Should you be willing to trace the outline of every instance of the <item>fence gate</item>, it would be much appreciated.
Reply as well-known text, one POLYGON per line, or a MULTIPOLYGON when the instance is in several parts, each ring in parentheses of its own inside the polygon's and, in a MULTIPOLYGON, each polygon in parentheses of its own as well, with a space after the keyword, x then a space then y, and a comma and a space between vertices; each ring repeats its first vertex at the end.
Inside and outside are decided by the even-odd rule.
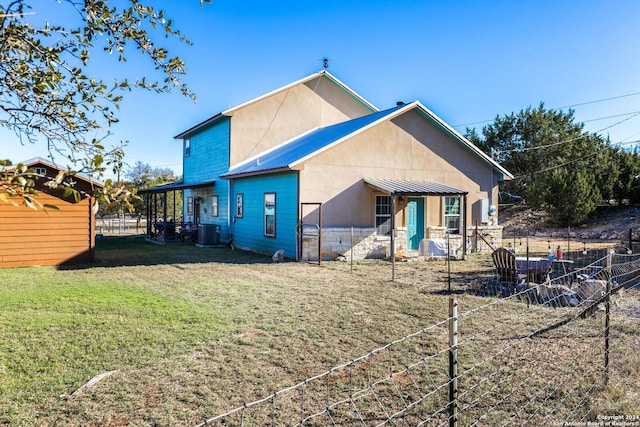
POLYGON ((319 265, 322 260, 322 203, 300 203, 300 210, 299 221, 297 226, 298 248, 298 260, 312 261, 317 259, 319 265))

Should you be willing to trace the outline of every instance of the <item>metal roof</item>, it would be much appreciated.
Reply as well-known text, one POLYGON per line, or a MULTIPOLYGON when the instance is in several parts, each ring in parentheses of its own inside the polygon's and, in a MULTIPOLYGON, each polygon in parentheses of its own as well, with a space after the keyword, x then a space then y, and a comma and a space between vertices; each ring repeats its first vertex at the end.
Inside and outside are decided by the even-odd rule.
POLYGON ((396 180, 365 178, 365 183, 382 192, 396 195, 419 196, 429 195, 436 196, 444 196, 467 195, 467 191, 462 190, 439 183, 422 181, 396 180))
POLYGON ((185 189, 189 189, 205 187, 210 187, 215 185, 215 180, 207 181, 199 183, 186 184, 181 180, 170 183, 163 184, 148 188, 140 189, 138 191, 139 194, 160 193, 171 191, 176 191, 185 189))
POLYGON ((221 177, 232 177, 275 172, 281 170, 288 170, 297 164, 353 134, 360 131, 392 114, 404 106, 398 106, 391 109, 375 113, 323 128, 316 129, 261 154, 242 163, 232 166, 228 173, 221 177))
POLYGON ((327 127, 313 130, 238 164, 232 166, 228 172, 220 177, 227 178, 232 178, 291 170, 311 157, 385 120, 390 120, 411 110, 416 109, 425 117, 438 127, 453 140, 459 143, 491 168, 500 174, 502 178, 510 179, 514 176, 475 146, 469 141, 447 125, 418 101, 406 104, 327 127))

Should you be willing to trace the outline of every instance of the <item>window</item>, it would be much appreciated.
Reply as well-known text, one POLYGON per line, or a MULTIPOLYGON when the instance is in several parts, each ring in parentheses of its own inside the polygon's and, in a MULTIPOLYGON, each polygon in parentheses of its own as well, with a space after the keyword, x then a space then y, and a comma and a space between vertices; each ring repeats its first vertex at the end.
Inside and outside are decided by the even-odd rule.
POLYGON ((264 193, 264 235, 267 237, 275 237, 276 227, 276 193, 264 193))
POLYGON ((391 196, 376 196, 375 217, 375 224, 377 231, 377 236, 390 236, 391 230, 391 196))
POLYGON ((43 176, 46 176, 47 171, 46 168, 36 167, 34 170, 35 174, 43 176))
POLYGON ((444 220, 447 233, 451 233, 458 234, 460 231, 460 197, 445 197, 445 205, 444 220))
POLYGON ((240 193, 236 195, 236 217, 238 218, 242 218, 243 216, 243 195, 244 194, 240 193))
POLYGON ((191 156, 190 155, 190 139, 185 139, 184 142, 184 153, 185 157, 191 156))
POLYGON ((211 208, 211 216, 214 217, 218 217, 218 195, 212 195, 211 208))
POLYGON ((192 196, 188 196, 187 199, 187 214, 189 215, 193 215, 193 198, 192 196))

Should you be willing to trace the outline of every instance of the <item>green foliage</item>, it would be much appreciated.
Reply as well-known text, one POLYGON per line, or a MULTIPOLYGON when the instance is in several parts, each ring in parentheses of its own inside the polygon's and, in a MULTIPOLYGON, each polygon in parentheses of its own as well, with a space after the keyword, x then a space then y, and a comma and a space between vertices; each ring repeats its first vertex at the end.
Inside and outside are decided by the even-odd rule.
MULTIPOLYGON (((57 15, 50 18, 75 16, 75 24, 57 25, 32 19, 42 1, 33 3, 26 0, 16 0, 0 6, 0 113, 0 126, 13 130, 23 143, 45 140, 49 153, 58 153, 66 157, 80 172, 92 173, 94 177, 101 178, 106 171, 119 172, 123 163, 123 145, 107 151, 100 141, 110 134, 104 130, 118 121, 116 114, 125 93, 135 88, 163 93, 179 90, 184 95, 195 99, 194 95, 180 79, 185 73, 185 64, 178 56, 170 56, 167 49, 153 42, 152 36, 173 37, 186 44, 190 43, 165 17, 163 11, 136 1, 114 3, 107 0, 58 0, 57 15), (163 76, 160 81, 148 80, 145 76, 134 81, 113 79, 110 83, 86 72, 94 54, 101 49, 124 63, 131 51, 141 52, 149 61, 152 67, 163 76), (107 134, 101 138, 94 137, 100 133, 107 134)), ((116 200, 126 203, 132 195, 130 191, 109 181, 105 190, 100 190, 97 195, 102 202, 111 203, 116 200)), ((14 193, 28 195, 27 187, 21 187, 12 182, 14 193)))
POLYGON ((560 225, 579 225, 588 219, 590 215, 594 213, 601 196, 595 180, 595 175, 571 168, 558 168, 540 176, 529 188, 527 192, 527 199, 532 207, 542 208, 549 212, 560 225))
POLYGON ((472 129, 467 129, 466 136, 475 144, 500 163, 516 177, 512 181, 501 182, 501 189, 517 195, 525 196, 528 203, 534 207, 544 209, 553 215, 560 225, 576 225, 582 223, 595 211, 595 207, 604 200, 619 198, 628 181, 624 176, 628 177, 631 172, 622 170, 625 164, 620 161, 627 155, 614 148, 601 136, 584 132, 582 123, 575 123, 573 110, 566 112, 546 109, 541 103, 536 110, 530 107, 517 113, 496 118, 494 123, 483 128, 481 137, 472 129))
MULTIPOLYGON (((149 188, 154 186, 173 182, 177 179, 174 172, 168 168, 155 168, 138 160, 134 166, 126 175, 127 179, 123 184, 126 188, 132 188, 134 192, 140 189, 149 188)), ((132 205, 134 211, 141 215, 145 214, 146 206, 145 201, 140 197, 131 198, 127 203, 115 200, 111 203, 101 205, 98 212, 99 216, 103 216, 115 213, 121 213, 132 205)), ((171 192, 167 194, 167 205, 171 207, 175 205, 177 212, 182 212, 182 196, 177 197, 171 192)))
POLYGON ((620 150, 616 153, 618 160, 617 166, 619 172, 613 184, 613 195, 609 198, 616 200, 620 205, 625 199, 632 203, 640 202, 640 157, 636 149, 632 152, 620 150))
POLYGON ((132 185, 137 188, 148 188, 157 185, 172 182, 176 180, 176 176, 172 170, 168 168, 155 168, 138 160, 134 166, 127 174, 127 176, 132 185))

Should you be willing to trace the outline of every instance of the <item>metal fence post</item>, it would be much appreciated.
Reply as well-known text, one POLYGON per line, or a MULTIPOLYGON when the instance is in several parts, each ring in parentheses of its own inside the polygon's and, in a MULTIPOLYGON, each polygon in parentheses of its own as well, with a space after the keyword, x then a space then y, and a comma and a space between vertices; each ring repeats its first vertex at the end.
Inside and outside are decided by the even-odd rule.
POLYGON ((451 259, 450 238, 450 234, 447 234, 447 261, 448 281, 448 292, 451 293, 451 259))
POLYGON ((608 276, 606 286, 605 315, 605 350, 604 359, 605 377, 605 385, 608 385, 609 377, 609 353, 610 323, 610 302, 611 290, 612 274, 613 252, 610 250, 607 257, 607 264, 608 276))
POLYGON ((351 249, 350 254, 350 270, 352 274, 353 272, 353 261, 354 241, 354 229, 352 225, 351 230, 351 238, 350 245, 351 249))
POLYGON ((450 297, 449 302, 449 387, 449 427, 457 427, 458 423, 458 406, 457 402, 458 390, 458 358, 457 354, 458 336, 458 326, 457 299, 454 297, 450 297))

